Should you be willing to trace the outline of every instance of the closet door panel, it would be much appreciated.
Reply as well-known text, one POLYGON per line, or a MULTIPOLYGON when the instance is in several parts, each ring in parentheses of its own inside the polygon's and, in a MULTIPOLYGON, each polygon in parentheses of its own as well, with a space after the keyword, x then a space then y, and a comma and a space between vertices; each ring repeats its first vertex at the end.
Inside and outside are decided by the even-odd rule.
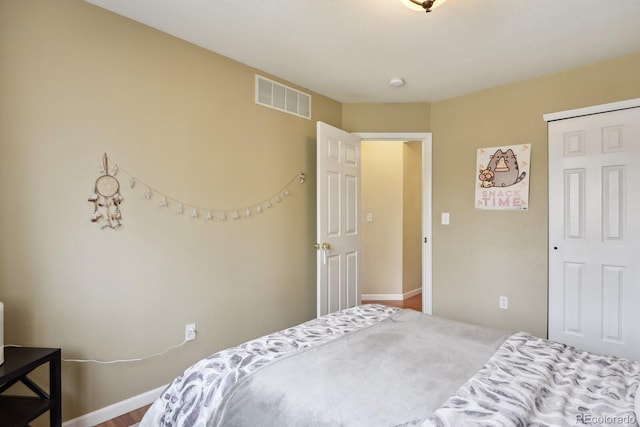
POLYGON ((640 292, 640 107, 552 121, 549 125, 549 338, 597 353, 615 355, 640 360, 640 292))

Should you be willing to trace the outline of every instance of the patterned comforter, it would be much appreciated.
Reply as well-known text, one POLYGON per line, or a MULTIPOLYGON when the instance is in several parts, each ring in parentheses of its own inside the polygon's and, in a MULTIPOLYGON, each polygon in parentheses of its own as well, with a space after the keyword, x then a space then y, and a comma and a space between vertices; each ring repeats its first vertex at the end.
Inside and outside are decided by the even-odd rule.
MULTIPOLYGON (((349 337, 365 334, 384 325, 406 321, 411 317, 423 316, 420 323, 434 323, 423 332, 420 326, 409 336, 415 347, 420 334, 425 334, 438 343, 425 348, 443 347, 433 354, 419 347, 423 366, 411 362, 414 379, 418 368, 430 384, 427 392, 418 393, 425 414, 402 425, 420 425, 424 427, 471 426, 551 426, 606 425, 637 426, 640 376, 640 363, 613 357, 595 355, 523 333, 499 336, 485 329, 381 305, 363 305, 328 315, 211 355, 190 367, 167 387, 145 415, 140 427, 173 427, 226 425, 220 418, 220 408, 228 403, 230 394, 235 394, 256 376, 300 353, 307 354, 340 341, 350 344, 349 337), (437 374, 448 366, 465 374, 458 377, 437 374), (427 397, 433 383, 447 392, 427 397), (496 341, 485 354, 475 344, 496 341), (475 355, 468 359, 454 353, 475 355)), ((343 425, 394 425, 399 423, 376 422, 372 424, 370 419, 366 424, 349 422, 343 425)), ((378 409, 383 412, 391 409, 382 402, 378 409)), ((393 389, 387 381, 381 391, 393 389)))
POLYGON ((482 369, 424 423, 422 427, 469 426, 572 426, 578 425, 619 426, 638 426, 638 386, 640 382, 640 363, 614 357, 596 355, 562 344, 542 339, 520 332, 512 336, 503 344, 482 369))
POLYGON ((329 342, 341 336, 376 324, 398 312, 398 308, 379 305, 363 305, 320 317, 291 328, 250 341, 238 346, 218 352, 194 364, 172 382, 162 393, 145 415, 140 427, 173 427, 210 425, 216 414, 217 409, 223 400, 241 380, 260 368, 285 355, 329 342))

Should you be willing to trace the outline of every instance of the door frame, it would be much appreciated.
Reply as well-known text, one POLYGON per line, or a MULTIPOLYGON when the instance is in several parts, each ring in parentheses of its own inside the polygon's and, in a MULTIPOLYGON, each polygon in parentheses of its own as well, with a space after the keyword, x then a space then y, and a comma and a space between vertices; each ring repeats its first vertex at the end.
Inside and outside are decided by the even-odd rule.
POLYGON ((433 308, 432 265, 432 148, 432 134, 427 132, 421 133, 399 132, 387 132, 383 133, 373 132, 353 132, 353 134, 358 136, 363 140, 370 140, 395 142, 418 141, 422 142, 422 236, 423 240, 422 251, 422 312, 431 315, 433 308))

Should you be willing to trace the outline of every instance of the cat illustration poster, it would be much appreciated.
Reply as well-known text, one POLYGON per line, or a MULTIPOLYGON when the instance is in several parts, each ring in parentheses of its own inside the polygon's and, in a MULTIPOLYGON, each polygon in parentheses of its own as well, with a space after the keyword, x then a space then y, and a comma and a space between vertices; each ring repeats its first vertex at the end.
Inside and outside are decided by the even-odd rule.
POLYGON ((529 195, 530 160, 531 144, 518 145, 498 147, 482 148, 477 151, 475 190, 475 208, 481 210, 527 210, 529 195))

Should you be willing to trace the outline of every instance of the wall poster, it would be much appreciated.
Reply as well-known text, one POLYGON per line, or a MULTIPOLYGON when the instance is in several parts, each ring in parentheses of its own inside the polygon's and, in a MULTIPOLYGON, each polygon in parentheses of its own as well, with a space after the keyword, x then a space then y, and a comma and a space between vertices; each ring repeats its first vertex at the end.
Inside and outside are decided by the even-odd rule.
POLYGON ((529 199, 529 177, 531 144, 484 148, 478 149, 476 167, 475 207, 479 210, 527 210, 529 199))

